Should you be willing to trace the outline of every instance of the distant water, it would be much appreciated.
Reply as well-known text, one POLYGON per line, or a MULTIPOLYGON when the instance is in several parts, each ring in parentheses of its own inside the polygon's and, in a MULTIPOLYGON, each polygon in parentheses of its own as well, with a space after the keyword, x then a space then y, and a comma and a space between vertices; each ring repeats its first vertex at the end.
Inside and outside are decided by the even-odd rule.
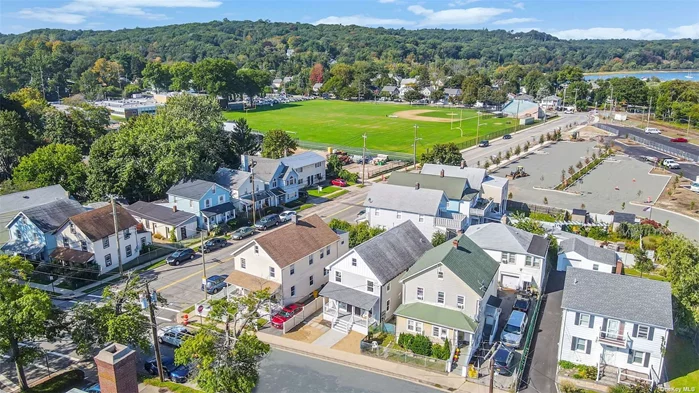
POLYGON ((662 81, 675 80, 699 81, 699 71, 695 70, 691 72, 686 71, 668 72, 649 71, 647 72, 635 72, 594 75, 585 75, 584 80, 594 80, 625 77, 648 78, 656 77, 662 81), (687 74, 693 77, 691 78, 686 78, 687 74))

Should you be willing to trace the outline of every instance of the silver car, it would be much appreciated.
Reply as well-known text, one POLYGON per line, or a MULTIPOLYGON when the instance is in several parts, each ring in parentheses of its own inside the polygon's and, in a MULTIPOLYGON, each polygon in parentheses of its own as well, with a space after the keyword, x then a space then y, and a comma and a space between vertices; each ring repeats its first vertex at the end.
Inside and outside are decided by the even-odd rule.
POLYGON ((161 329, 158 332, 158 339, 159 343, 164 344, 168 344, 176 347, 180 347, 185 339, 189 338, 193 336, 184 326, 178 326, 172 326, 161 329))

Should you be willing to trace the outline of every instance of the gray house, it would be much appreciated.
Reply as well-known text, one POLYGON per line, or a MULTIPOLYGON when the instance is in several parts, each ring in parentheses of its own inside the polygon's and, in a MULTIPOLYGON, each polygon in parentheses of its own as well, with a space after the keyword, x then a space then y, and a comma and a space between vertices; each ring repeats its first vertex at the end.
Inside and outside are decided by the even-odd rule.
POLYGON ((397 86, 393 85, 387 85, 386 87, 385 85, 381 91, 381 93, 387 93, 391 95, 392 96, 396 96, 399 94, 400 90, 397 86))
POLYGON ((69 193, 59 185, 54 185, 50 186, 24 191, 18 192, 0 196, 0 244, 3 244, 9 240, 9 235, 6 226, 20 211, 36 206, 62 199, 69 199, 69 193))

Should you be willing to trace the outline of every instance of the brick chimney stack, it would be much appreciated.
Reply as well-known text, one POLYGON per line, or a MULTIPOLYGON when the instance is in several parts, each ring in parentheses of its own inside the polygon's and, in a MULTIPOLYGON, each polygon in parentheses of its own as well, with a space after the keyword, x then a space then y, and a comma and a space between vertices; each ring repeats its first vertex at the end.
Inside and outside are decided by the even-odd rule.
POLYGON ((172 210, 175 214, 178 210, 176 205, 175 205, 172 206, 172 210))
POLYGON ((452 242, 454 248, 458 248, 459 243, 458 239, 454 239, 452 242))
POLYGON ((138 393, 137 366, 137 359, 136 352, 125 346, 120 344, 114 343, 101 350, 94 359, 97 366, 100 388, 102 393, 138 393))

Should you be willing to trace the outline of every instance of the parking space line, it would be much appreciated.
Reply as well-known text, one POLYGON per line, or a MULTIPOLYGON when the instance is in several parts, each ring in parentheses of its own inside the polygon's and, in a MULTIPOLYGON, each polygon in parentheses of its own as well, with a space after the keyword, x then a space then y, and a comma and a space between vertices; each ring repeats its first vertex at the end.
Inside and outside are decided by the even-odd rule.
POLYGON ((156 319, 165 320, 163 321, 173 322, 173 320, 171 319, 166 318, 158 316, 156 316, 156 319))
POLYGON ((160 309, 167 310, 173 312, 178 313, 182 310, 178 310, 166 307, 159 306, 158 308, 160 309))
POLYGON ((85 296, 92 297, 102 299, 102 296, 96 295, 88 294, 85 296))

